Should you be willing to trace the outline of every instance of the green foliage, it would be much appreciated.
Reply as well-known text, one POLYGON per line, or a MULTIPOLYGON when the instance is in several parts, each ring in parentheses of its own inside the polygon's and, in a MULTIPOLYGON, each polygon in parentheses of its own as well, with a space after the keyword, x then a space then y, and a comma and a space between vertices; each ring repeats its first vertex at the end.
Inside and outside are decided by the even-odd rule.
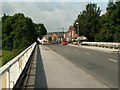
POLYGON ((24 16, 24 14, 18 13, 17 13, 12 16, 8 16, 4 14, 4 16, 2 18, 2 37, 3 41, 2 39, 3 48, 4 50, 8 50, 12 51, 12 50, 21 48, 25 48, 32 44, 32 43, 36 41, 37 37, 41 37, 42 39, 42 36, 47 34, 47 31, 43 24, 37 24, 33 23, 33 21, 29 18, 24 16))
POLYGON ((92 41, 109 42, 120 42, 120 1, 118 2, 114 2, 116 3, 110 2, 109 1, 107 8, 106 7, 107 12, 101 16, 100 15, 101 10, 100 10, 99 6, 97 9, 97 4, 93 4, 89 3, 86 5, 86 9, 84 11, 80 12, 80 13, 75 21, 74 26, 75 26, 77 30, 78 28, 78 27, 75 23, 78 22, 79 24, 79 32, 82 37, 83 34, 86 38, 87 36, 88 41, 92 41))
POLYGON ((2 21, 0 19, 0 48, 1 50, 2 40, 2 21))
POLYGON ((73 39, 72 42, 77 42, 77 40, 75 39, 73 39))
POLYGON ((44 24, 35 24, 34 26, 35 28, 37 37, 40 37, 41 40, 42 36, 46 35, 47 33, 47 31, 45 27, 44 28, 44 24))
POLYGON ((95 37, 95 41, 99 41, 104 42, 102 41, 109 42, 120 42, 120 2, 112 3, 114 2, 109 2, 107 9, 107 13, 101 16, 100 20, 99 20, 101 27, 99 32, 95 37))
POLYGON ((12 16, 11 16, 4 14, 4 16, 2 18, 2 30, 1 29, 0 31, 2 31, 2 48, 4 50, 3 53, 3 60, 4 64, 12 58, 16 56, 19 52, 19 51, 23 50, 29 46, 30 45, 37 40, 38 37, 43 38, 41 37, 47 34, 47 31, 43 24, 38 24, 32 23, 34 22, 30 19, 32 18, 25 17, 24 14, 20 13, 17 13, 12 16), (38 28, 39 27, 41 28, 38 28))
POLYGON ((0 68, 2 65, 2 50, 0 50, 0 68))
POLYGON ((12 51, 6 50, 2 50, 2 65, 6 64, 8 62, 21 52, 23 49, 19 50, 21 49, 17 50, 19 49, 16 49, 12 51))
MULTIPOLYGON (((86 9, 83 11, 79 13, 81 14, 79 14, 77 19, 76 19, 75 23, 78 22, 79 24, 79 28, 80 32, 79 30, 80 35, 83 35, 88 38, 89 41, 94 41, 94 37, 98 32, 99 25, 98 21, 100 17, 100 13, 101 11, 99 7, 97 9, 97 4, 93 4, 89 3, 86 5, 86 9)), ((78 27, 74 24, 76 28, 78 27)))

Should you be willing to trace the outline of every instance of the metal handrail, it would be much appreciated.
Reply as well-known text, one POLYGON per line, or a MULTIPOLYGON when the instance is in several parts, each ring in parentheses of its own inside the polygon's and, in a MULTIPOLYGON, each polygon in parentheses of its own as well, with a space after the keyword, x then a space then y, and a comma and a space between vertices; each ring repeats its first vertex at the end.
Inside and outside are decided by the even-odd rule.
POLYGON ((14 85, 17 81, 17 80, 22 72, 22 71, 24 68, 27 62, 30 57, 30 56, 32 53, 36 45, 36 42, 34 43, 22 52, 17 56, 10 61, 6 64, 0 68, 0 83, 1 81, 0 85, 0 89, 5 88, 12 88, 15 86, 11 85, 11 81, 15 82, 14 83, 14 85), (14 79, 12 75, 15 75, 15 79, 14 79), (12 70, 10 69, 14 69, 17 71, 12 70), (22 62, 21 60, 22 57, 22 62), (1 83, 4 82, 6 83, 1 83), (21 68, 20 66, 21 64, 21 68), (5 81, 4 79, 5 77, 5 81), (4 84, 6 85, 3 85, 4 84))
POLYGON ((6 64, 0 68, 0 74, 1 74, 10 67, 16 62, 17 62, 18 59, 25 53, 33 46, 33 44, 30 46, 22 52, 17 56, 11 60, 6 64))

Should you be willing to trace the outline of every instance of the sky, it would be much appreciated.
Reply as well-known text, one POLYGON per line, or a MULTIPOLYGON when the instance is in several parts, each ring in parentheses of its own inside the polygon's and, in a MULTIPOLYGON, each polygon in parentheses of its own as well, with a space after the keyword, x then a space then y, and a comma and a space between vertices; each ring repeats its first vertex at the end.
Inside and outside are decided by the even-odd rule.
POLYGON ((4 13, 8 15, 14 15, 16 13, 25 13, 23 14, 27 17, 30 17, 33 21, 35 23, 43 23, 45 26, 48 32, 65 31, 67 31, 69 27, 69 26, 73 25, 73 24, 79 13, 83 11, 85 8, 86 4, 90 2, 95 3, 96 3, 98 7, 102 10, 101 14, 104 14, 106 12, 106 8, 108 3, 108 0, 104 0, 104 2, 101 0, 69 0, 33 0, 19 0, 19 3, 18 0, 1 0, 0 3, 0 17, 2 17, 4 13))

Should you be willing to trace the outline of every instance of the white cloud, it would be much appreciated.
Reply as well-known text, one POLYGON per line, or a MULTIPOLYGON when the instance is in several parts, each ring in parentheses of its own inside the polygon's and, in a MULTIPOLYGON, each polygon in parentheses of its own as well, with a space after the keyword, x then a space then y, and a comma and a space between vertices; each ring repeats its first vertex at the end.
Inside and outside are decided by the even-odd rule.
POLYGON ((97 4, 98 8, 99 6, 102 11, 101 14, 104 14, 106 11, 106 9, 108 2, 98 2, 97 4))
POLYGON ((2 3, 0 3, 0 19, 2 15, 2 3))
POLYGON ((108 0, 103 0, 105 1, 101 0, 1 0, 1 2, 108 2, 108 0))
MULTIPOLYGON (((3 13, 10 14, 8 15, 12 15, 19 12, 22 13, 23 13, 27 16, 31 18, 32 18, 32 20, 36 23, 44 23, 44 24, 47 28, 49 32, 52 31, 61 31, 63 27, 64 29, 65 27, 65 32, 69 26, 72 25, 77 16, 80 12, 81 11, 84 9, 85 9, 85 4, 86 6, 87 2, 38 2, 40 3, 36 2, 2 2, 3 6, 2 7, 3 13)), ((98 3, 98 6, 102 6, 103 11, 105 12, 106 3, 98 3)))

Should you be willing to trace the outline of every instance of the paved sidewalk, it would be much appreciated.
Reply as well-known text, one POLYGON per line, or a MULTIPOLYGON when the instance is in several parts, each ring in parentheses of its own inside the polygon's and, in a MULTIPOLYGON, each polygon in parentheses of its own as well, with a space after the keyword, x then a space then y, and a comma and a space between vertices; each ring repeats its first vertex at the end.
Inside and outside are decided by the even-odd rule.
POLYGON ((88 49, 95 50, 103 52, 112 53, 118 53, 118 49, 113 49, 100 47, 89 46, 79 45, 80 46, 77 45, 69 44, 69 46, 72 46, 84 48, 88 49))
POLYGON ((31 63, 28 69, 28 72, 26 77, 24 81, 23 82, 22 88, 24 88, 21 90, 32 89, 47 88, 47 84, 44 70, 42 60, 40 51, 38 47, 40 46, 37 45, 33 54, 31 63))
POLYGON ((67 60, 47 47, 48 46, 43 45, 39 45, 41 56, 41 58, 42 60, 45 73, 47 85, 48 88, 107 88, 107 87, 98 81, 87 73, 67 60))

